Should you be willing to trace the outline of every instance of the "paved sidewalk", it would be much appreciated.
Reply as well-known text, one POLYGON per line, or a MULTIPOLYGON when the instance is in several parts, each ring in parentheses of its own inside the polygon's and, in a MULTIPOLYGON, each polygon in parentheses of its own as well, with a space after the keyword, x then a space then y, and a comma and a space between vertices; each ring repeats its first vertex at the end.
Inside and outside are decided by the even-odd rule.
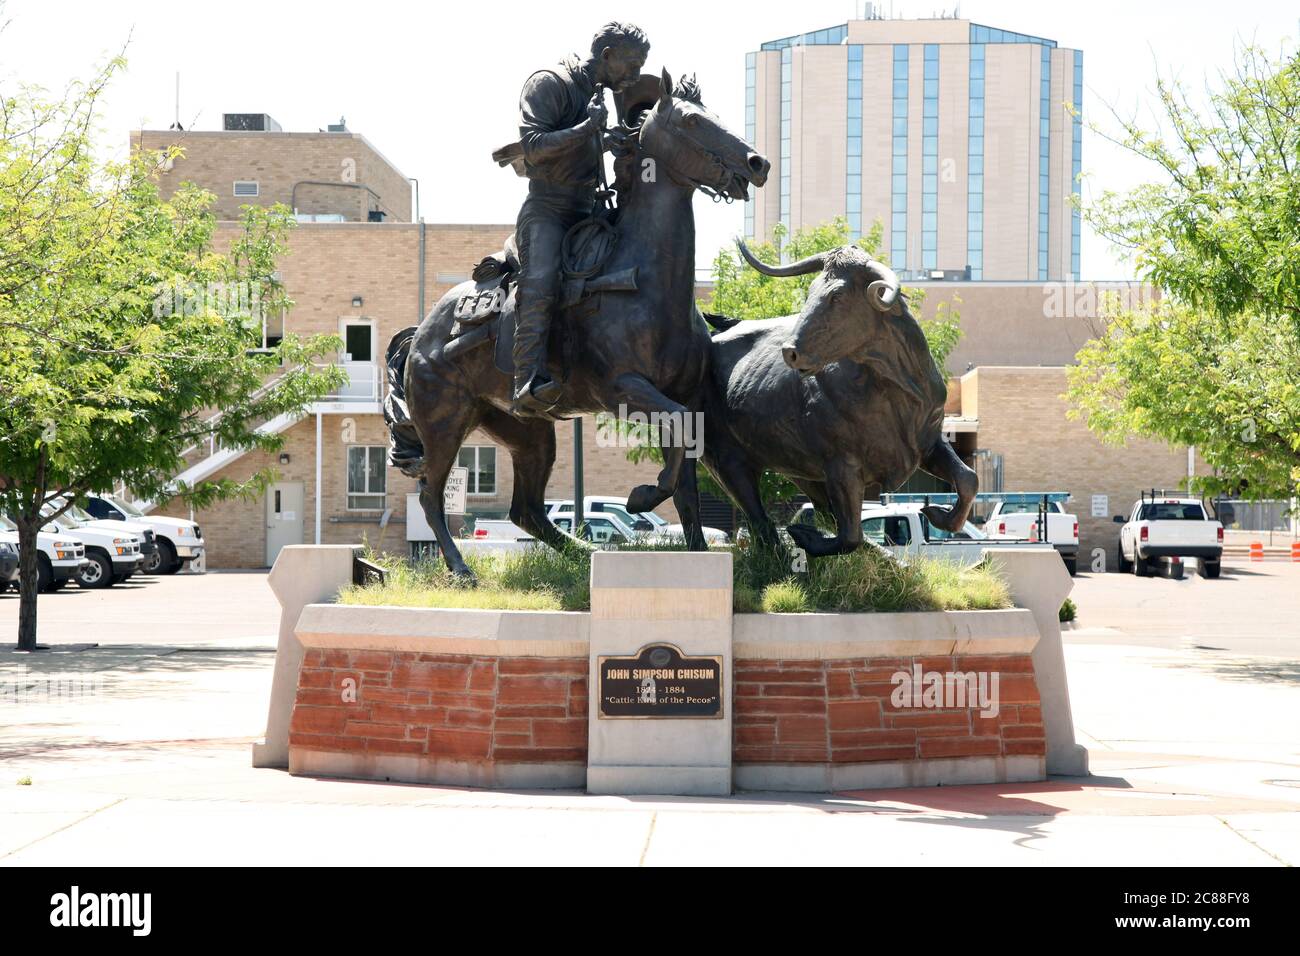
POLYGON ((658 865, 733 864, 1296 865, 1300 857, 1300 662, 1236 657, 1216 652, 1108 645, 1066 646, 1080 738, 1091 748, 1093 777, 1032 784, 858 792, 830 796, 745 794, 726 799, 592 797, 568 792, 496 792, 303 778, 249 766, 249 743, 262 731, 274 655, 258 650, 118 646, 32 656, 0 651, 0 678, 84 677, 87 697, 48 701, 0 702, 0 865, 180 864, 545 864, 658 865))

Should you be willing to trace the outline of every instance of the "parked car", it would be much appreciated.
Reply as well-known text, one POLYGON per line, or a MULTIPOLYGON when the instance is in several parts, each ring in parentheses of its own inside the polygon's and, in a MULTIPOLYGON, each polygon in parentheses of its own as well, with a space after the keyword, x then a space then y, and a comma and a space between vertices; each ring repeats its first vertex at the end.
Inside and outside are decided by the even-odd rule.
MULTIPOLYGON (((81 567, 87 563, 84 544, 69 537, 42 531, 37 534, 38 555, 37 559, 38 581, 38 593, 60 589, 76 576, 81 567)), ((19 537, 16 525, 4 515, 0 514, 0 536, 17 550, 19 537)))
POLYGON ((147 573, 173 574, 200 558, 206 548, 199 524, 189 520, 143 513, 133 505, 115 495, 89 495, 86 509, 96 520, 127 521, 145 525, 154 531, 158 548, 156 556, 147 556, 143 570, 147 573))
MULTIPOLYGON (((641 536, 612 512, 587 511, 584 517, 584 522, 579 533, 579 537, 599 545, 610 544, 627 544, 638 540, 641 536)), ((573 514, 571 507, 569 510, 553 513, 551 519, 555 526, 566 533, 572 534, 573 514)))
POLYGON ((1049 500, 1045 503, 1024 501, 997 501, 982 528, 990 539, 1017 539, 1031 542, 1045 540, 1059 552, 1067 569, 1072 576, 1076 573, 1079 542, 1077 516, 1066 512, 1063 502, 1049 500), (1041 518, 1046 518, 1046 536, 1040 526, 1041 518))
POLYGON ((471 540, 494 540, 527 541, 533 540, 533 536, 526 531, 507 519, 490 519, 480 518, 475 520, 471 540))
POLYGON ((127 531, 113 532, 91 527, 78 527, 74 520, 63 514, 49 520, 44 527, 45 531, 80 542, 85 546, 85 563, 78 570, 76 577, 79 586, 94 589, 103 588, 126 580, 140 568, 143 558, 140 551, 141 539, 127 531))
MULTIPOLYGON (((634 531, 638 538, 643 540, 662 541, 685 538, 685 532, 681 523, 671 523, 654 512, 632 513, 627 510, 625 497, 611 496, 584 496, 584 510, 589 513, 601 513, 612 514, 623 524, 634 531)), ((571 518, 574 509, 573 500, 547 500, 548 513, 554 522, 558 514, 568 513, 571 518)), ((711 545, 726 544, 728 538, 727 533, 720 528, 703 527, 706 544, 711 545)))
MULTIPOLYGON (((1048 549, 1050 545, 1041 542, 1033 543, 1018 540, 990 539, 977 527, 968 521, 959 532, 952 533, 933 526, 922 512, 924 504, 919 502, 879 503, 865 501, 861 514, 864 541, 880 546, 900 558, 922 555, 964 565, 979 563, 986 551, 1010 546, 1048 549)), ((813 523, 813 506, 805 503, 795 515, 795 522, 813 523)))
POLYGON ((140 571, 146 574, 149 566, 157 566, 159 549, 153 529, 144 524, 133 521, 124 522, 96 519, 87 511, 74 504, 63 513, 80 529, 91 528, 118 534, 125 530, 140 539, 140 552, 142 556, 140 571))
POLYGON ((17 583, 19 572, 19 556, 17 536, 6 533, 0 533, 0 593, 7 591, 10 586, 17 583))
POLYGON ((1122 524, 1117 550, 1119 571, 1125 572, 1131 569, 1137 576, 1149 576, 1153 561, 1170 558, 1196 558, 1203 577, 1219 578, 1224 535, 1222 523, 1210 519, 1200 499, 1173 495, 1159 495, 1154 491, 1143 492, 1138 502, 1134 504, 1127 521, 1123 515, 1115 515, 1113 521, 1122 524))

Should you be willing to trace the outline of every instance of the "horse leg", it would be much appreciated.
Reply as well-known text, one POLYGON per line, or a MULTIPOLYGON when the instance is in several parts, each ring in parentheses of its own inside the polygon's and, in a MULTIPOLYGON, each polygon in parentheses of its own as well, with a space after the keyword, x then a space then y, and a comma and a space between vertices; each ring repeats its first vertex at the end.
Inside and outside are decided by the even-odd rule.
POLYGON ((863 496, 863 482, 856 468, 836 463, 828 472, 824 487, 830 510, 836 522, 837 532, 836 536, 827 536, 806 525, 792 524, 787 529, 793 539, 811 558, 850 553, 858 548, 862 541, 861 513, 863 496))
POLYGON ((546 487, 554 464, 556 447, 554 423, 543 419, 518 419, 489 405, 482 413, 482 428, 508 448, 512 461, 514 484, 510 514, 511 521, 543 543, 558 551, 562 551, 578 542, 555 527, 547 515, 544 500, 546 487))
POLYGON ((674 503, 683 527, 688 551, 707 551, 707 545, 700 516, 700 506, 697 479, 697 461, 693 458, 688 458, 683 465, 678 484, 673 496, 674 503))
POLYGON ((779 547, 779 539, 776 528, 764 506, 760 491, 760 473, 748 465, 739 455, 725 453, 721 455, 706 453, 705 461, 714 476, 743 512, 756 545, 776 551, 779 547))
POLYGON ((641 485, 634 488, 627 500, 627 509, 634 514, 651 511, 674 494, 678 485, 685 459, 685 416, 691 413, 687 407, 665 396, 645 377, 636 373, 624 373, 615 380, 615 403, 625 406, 629 412, 638 412, 647 416, 652 421, 659 420, 661 424, 660 440, 665 464, 659 475, 655 486, 641 485), (669 432, 666 436, 661 432, 665 426, 669 432))
POLYGON ((801 479, 795 479, 794 483, 810 500, 813 505, 815 512, 820 513, 828 517, 833 517, 830 500, 825 482, 801 479))
POLYGON ((426 444, 426 460, 425 477, 418 481, 419 500, 427 521, 435 535, 446 565, 453 574, 473 584, 477 578, 465 563, 448 527, 443 494, 447 477, 456 459, 455 451, 449 458, 435 459, 437 451, 430 455, 431 448, 426 444))
POLYGON ((424 475, 418 483, 420 503, 441 550, 445 564, 453 574, 473 582, 475 577, 464 561, 448 526, 444 502, 444 489, 449 472, 456 463, 461 445, 477 423, 477 405, 470 394, 461 389, 447 389, 427 375, 411 375, 412 369, 408 366, 408 401, 413 411, 433 410, 429 415, 413 414, 412 420, 416 426, 425 455, 424 475))
POLYGON ((948 442, 940 437, 922 459, 921 468, 928 473, 950 484, 959 497, 953 507, 931 505, 921 509, 931 524, 951 533, 956 533, 965 525, 978 490, 978 477, 975 471, 963 463, 948 442))

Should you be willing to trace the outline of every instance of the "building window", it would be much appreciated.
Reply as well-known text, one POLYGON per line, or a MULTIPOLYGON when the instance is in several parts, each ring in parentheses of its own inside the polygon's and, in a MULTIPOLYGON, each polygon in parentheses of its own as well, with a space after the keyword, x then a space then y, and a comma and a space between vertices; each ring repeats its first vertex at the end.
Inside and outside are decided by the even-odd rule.
POLYGON ((1050 151, 1050 96, 1051 74, 1051 48, 1043 45, 1040 52, 1039 156, 1039 191, 1037 263, 1039 281, 1046 281, 1049 276, 1049 257, 1050 151))
POLYGON ((892 144, 893 166, 891 195, 890 264, 899 273, 907 274, 907 174, 909 47, 905 44, 896 44, 893 48, 893 61, 892 144))
POLYGON ((233 186, 233 195, 236 197, 259 197, 259 183, 256 181, 234 181, 233 186))
POLYGON ((861 196, 862 164, 862 97, 863 46, 855 44, 847 46, 847 101, 846 212, 851 240, 862 236, 862 200, 861 196))
MULTIPOLYGON (((1073 67, 1073 98, 1074 114, 1072 120, 1072 170, 1071 191, 1076 200, 1080 193, 1082 128, 1081 116, 1083 85, 1083 52, 1075 49, 1073 67)), ((1076 206, 1071 212, 1071 271, 1074 281, 1080 281, 1080 251, 1081 225, 1080 212, 1076 206)))
POLYGON ((347 446, 347 510, 384 510, 386 498, 386 446, 347 446))
POLYGON ((922 270, 933 270, 937 268, 938 99, 939 93, 939 44, 926 44, 924 48, 923 99, 923 129, 922 208, 923 214, 922 237, 922 270))
POLYGON ((492 495, 496 493, 496 446, 464 446, 459 450, 458 465, 468 470, 467 495, 492 495))
POLYGON ((780 166, 779 189, 779 217, 788 234, 791 222, 790 194, 791 188, 791 133, 792 99, 792 68, 791 49, 788 45, 781 50, 780 97, 780 166))
MULTIPOLYGON (((756 135, 756 69, 757 53, 746 53, 745 70, 745 137, 747 143, 754 144, 756 135)), ((755 200, 752 195, 745 203, 745 234, 750 240, 754 240, 755 220, 755 200)))
POLYGON ((983 43, 973 43, 970 48, 968 127, 968 198, 967 261, 971 280, 983 279, 983 188, 985 47, 983 43))

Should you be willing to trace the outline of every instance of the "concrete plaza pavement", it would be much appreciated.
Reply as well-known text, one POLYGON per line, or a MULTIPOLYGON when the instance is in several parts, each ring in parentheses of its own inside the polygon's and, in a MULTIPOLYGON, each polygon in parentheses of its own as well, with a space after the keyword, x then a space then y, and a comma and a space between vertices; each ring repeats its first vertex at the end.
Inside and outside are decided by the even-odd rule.
MULTIPOLYGON (((1278 652, 1273 657, 1219 649, 1229 617, 1216 618, 1216 582, 1141 581, 1183 588, 1156 619, 1124 607, 1119 576, 1079 581, 1080 628, 1066 634, 1066 655, 1079 739, 1090 749, 1093 776, 1038 783, 810 795, 742 794, 722 799, 593 797, 573 792, 499 792, 294 777, 250 766, 249 743, 262 732, 271 677, 273 618, 252 619, 258 575, 207 575, 212 590, 185 601, 179 588, 152 591, 175 618, 191 618, 197 604, 230 619, 193 629, 194 645, 119 642, 91 650, 0 655, 0 834, 1 865, 487 864, 707 865, 719 864, 1297 865, 1300 855, 1300 657, 1277 628, 1294 614, 1300 566, 1274 565, 1257 591, 1291 596, 1281 609, 1243 607, 1229 637, 1278 652), (50 687, 85 693, 41 699, 50 687)), ((162 607, 145 612, 167 634, 174 629, 162 607)), ((59 627, 74 628, 72 604, 59 627)), ((1155 588, 1136 599, 1161 599, 1155 588)))

